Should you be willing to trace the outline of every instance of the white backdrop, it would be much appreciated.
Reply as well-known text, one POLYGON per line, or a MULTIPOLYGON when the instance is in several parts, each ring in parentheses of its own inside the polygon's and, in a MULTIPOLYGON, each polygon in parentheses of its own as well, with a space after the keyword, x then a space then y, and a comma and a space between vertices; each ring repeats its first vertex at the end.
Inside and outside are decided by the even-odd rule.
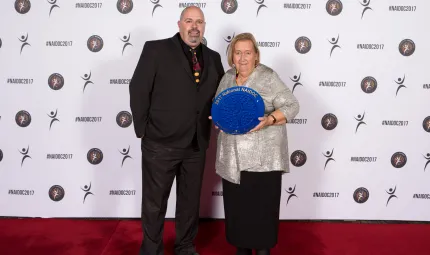
MULTIPOLYGON (((283 177, 281 219, 353 219, 430 220, 430 165, 430 92, 428 64, 430 53, 430 39, 425 27, 429 22, 430 2, 422 0, 343 0, 339 1, 307 0, 261 0, 221 1, 194 1, 203 8, 207 23, 205 38, 208 46, 221 54, 224 66, 227 71, 226 48, 233 35, 243 32, 252 32, 260 43, 262 62, 277 71, 288 87, 293 90, 301 105, 300 114, 288 126, 291 172, 283 177), (295 41, 304 36, 306 41, 295 41)), ((183 7, 190 2, 167 0, 46 0, 1 0, 0 5, 0 128, 0 216, 56 217, 140 217, 141 186, 140 141, 135 137, 130 117, 128 86, 145 41, 169 37, 178 31, 176 23, 183 7), (93 147, 97 153, 87 155, 93 147)), ((201 217, 223 218, 222 190, 219 177, 214 174, 214 142, 209 150, 201 201, 201 217)), ((175 203, 175 188, 174 184, 166 217, 174 217, 175 203)))

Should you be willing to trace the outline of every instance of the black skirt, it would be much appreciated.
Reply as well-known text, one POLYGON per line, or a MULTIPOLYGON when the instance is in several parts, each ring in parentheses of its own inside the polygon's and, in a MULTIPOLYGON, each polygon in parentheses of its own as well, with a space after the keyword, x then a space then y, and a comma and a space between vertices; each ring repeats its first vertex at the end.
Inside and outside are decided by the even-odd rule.
POLYGON ((277 244, 279 221, 279 215, 282 181, 282 172, 278 171, 268 172, 251 172, 241 171, 241 181, 240 185, 235 184, 223 179, 223 194, 227 242, 237 247, 255 249, 267 249, 272 248, 277 244))

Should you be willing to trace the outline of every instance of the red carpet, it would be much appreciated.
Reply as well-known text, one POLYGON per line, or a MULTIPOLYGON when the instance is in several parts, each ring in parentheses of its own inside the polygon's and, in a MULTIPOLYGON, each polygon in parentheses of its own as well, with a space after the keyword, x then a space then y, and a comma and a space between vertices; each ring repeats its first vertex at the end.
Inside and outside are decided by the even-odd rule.
MULTIPOLYGON (((35 219, 0 219, 0 255, 138 255, 141 238, 140 221, 96 220, 35 219)), ((279 255, 430 255, 430 247, 427 242, 430 238, 430 225, 422 224, 382 224, 326 223, 285 222, 281 223, 279 242, 272 254, 279 255)), ((201 223, 197 241, 197 250, 202 255, 234 255, 235 249, 226 242, 224 235, 224 226, 223 221, 209 221, 201 223)), ((166 255, 173 255, 172 251, 174 239, 174 222, 168 221, 165 228, 166 255)))

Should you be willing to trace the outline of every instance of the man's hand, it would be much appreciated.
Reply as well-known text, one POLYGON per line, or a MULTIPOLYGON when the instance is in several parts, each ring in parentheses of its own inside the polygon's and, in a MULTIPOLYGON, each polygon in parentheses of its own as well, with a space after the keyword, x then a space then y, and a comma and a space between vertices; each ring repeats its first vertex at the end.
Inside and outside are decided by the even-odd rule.
MULTIPOLYGON (((220 132, 224 132, 221 130, 220 130, 218 126, 214 124, 215 128, 216 129, 220 131, 220 132)), ((211 120, 212 120, 212 116, 207 117, 211 120)))

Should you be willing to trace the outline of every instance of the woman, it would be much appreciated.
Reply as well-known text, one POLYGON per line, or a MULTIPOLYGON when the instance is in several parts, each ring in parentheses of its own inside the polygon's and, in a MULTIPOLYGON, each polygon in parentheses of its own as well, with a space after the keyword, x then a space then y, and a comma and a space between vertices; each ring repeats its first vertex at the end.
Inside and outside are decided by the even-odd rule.
POLYGON ((299 110, 299 103, 295 97, 274 70, 260 63, 260 52, 253 35, 249 33, 244 33, 236 36, 231 42, 228 53, 228 63, 232 68, 226 72, 220 83, 216 95, 228 88, 236 86, 246 86, 255 90, 262 96, 265 104, 265 116, 259 119, 260 123, 247 134, 239 135, 230 135, 223 132, 219 133, 217 143, 216 172, 222 179, 227 241, 238 248, 236 254, 251 255, 254 248, 257 255, 263 255, 270 254, 270 249, 276 245, 277 241, 282 180, 282 174, 289 171, 289 160, 287 139, 286 122, 296 116, 299 110))

